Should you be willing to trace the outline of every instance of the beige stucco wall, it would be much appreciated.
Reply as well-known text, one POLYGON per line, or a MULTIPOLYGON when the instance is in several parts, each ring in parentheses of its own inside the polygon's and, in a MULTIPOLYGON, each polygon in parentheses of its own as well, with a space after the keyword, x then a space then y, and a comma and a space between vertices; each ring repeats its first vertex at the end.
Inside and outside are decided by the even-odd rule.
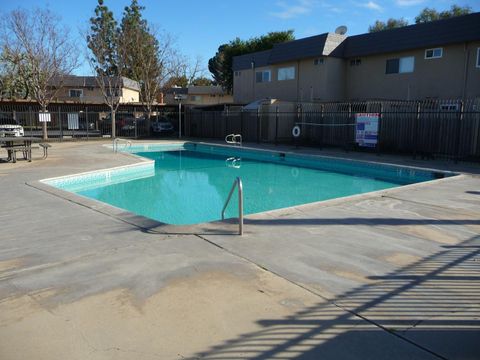
POLYGON ((467 45, 466 52, 463 44, 459 44, 443 47, 443 57, 436 59, 424 59, 426 49, 420 49, 398 53, 384 54, 378 56, 362 57, 360 66, 350 66, 348 60, 346 64, 346 96, 348 100, 379 99, 402 99, 407 100, 411 99, 440 98, 445 99, 462 97, 465 85, 465 97, 470 98, 480 96, 480 69, 475 67, 476 49, 480 43, 467 45), (398 58, 414 55, 415 61, 413 73, 391 74, 385 74, 387 59, 398 58), (468 57, 466 81, 465 80, 465 61, 468 57))
POLYGON ((121 103, 128 103, 139 102, 139 93, 138 91, 126 88, 123 88, 122 91, 122 96, 120 100, 121 103))
MULTIPOLYGON (((58 91, 56 98, 61 101, 77 101, 84 102, 103 103, 104 99, 103 95, 99 87, 95 87, 63 87, 58 91), (73 89, 83 90, 83 96, 79 98, 71 97, 70 96, 68 91, 73 89)), ((120 100, 121 103, 126 103, 139 102, 139 91, 123 88, 122 91, 122 96, 120 100)))
POLYGON ((480 68, 476 67, 477 50, 480 46, 480 41, 466 45, 458 44, 443 47, 443 57, 438 59, 424 59, 426 49, 423 49, 365 57, 361 57, 361 66, 350 66, 350 59, 345 60, 340 58, 326 57, 323 64, 314 65, 313 58, 299 61, 240 71, 240 76, 234 76, 234 102, 239 103, 247 103, 264 98, 273 98, 286 101, 331 101, 377 99, 411 99, 440 98, 444 99, 453 98, 480 98, 480 68), (414 56, 415 62, 413 73, 393 74, 386 74, 386 59, 414 56), (295 80, 277 81, 278 68, 295 66, 295 80), (272 73, 272 81, 265 83, 255 83, 254 72, 269 69, 272 73))
POLYGON ((341 100, 344 96, 344 60, 336 58, 325 58, 323 64, 314 65, 314 58, 310 58, 299 61, 277 64, 264 67, 259 67, 253 70, 249 69, 240 71, 241 76, 234 76, 234 99, 236 103, 247 103, 264 98, 273 98, 285 101, 312 101, 316 100, 329 101, 341 100), (295 79, 278 81, 278 69, 291 66, 295 67, 295 79), (271 82, 259 83, 255 82, 254 73, 256 71, 271 70, 271 82))

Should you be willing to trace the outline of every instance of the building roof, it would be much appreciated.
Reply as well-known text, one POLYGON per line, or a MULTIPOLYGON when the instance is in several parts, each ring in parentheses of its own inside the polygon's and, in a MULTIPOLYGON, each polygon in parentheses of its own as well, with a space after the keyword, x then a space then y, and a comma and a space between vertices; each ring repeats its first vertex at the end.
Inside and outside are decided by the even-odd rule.
POLYGON ((343 57, 347 58, 393 52, 444 45, 480 40, 480 12, 426 23, 412 25, 400 28, 365 34, 348 37, 343 45, 343 57))
POLYGON ((233 60, 233 69, 234 71, 238 70, 242 70, 252 68, 252 61, 255 67, 261 67, 269 65, 269 58, 272 50, 267 50, 265 51, 261 51, 234 57, 233 60))
POLYGON ((292 61, 320 56, 340 57, 347 58, 402 51, 420 48, 424 48, 480 40, 480 13, 475 13, 447 19, 412 25, 395 29, 347 37, 343 35, 329 33, 277 44, 270 50, 242 55, 233 58, 233 70, 237 71, 251 68, 253 60, 256 68, 273 64, 292 61))
POLYGON ((200 86, 178 87, 173 87, 166 90, 166 94, 197 95, 221 95, 226 94, 221 86, 216 86, 212 85, 210 86, 200 86))
POLYGON ((271 50, 252 53, 234 57, 233 62, 233 70, 242 70, 251 68, 253 61, 255 67, 261 67, 273 64, 293 61, 305 58, 310 58, 329 55, 336 56, 330 53, 343 41, 345 40, 346 36, 337 34, 325 33, 319 35, 291 41, 275 44, 271 50))
POLYGON ((188 94, 195 95, 200 95, 204 94, 209 95, 221 95, 226 94, 221 86, 189 86, 188 89, 188 94))
MULTIPOLYGON (((97 81, 95 76, 82 76, 68 75, 61 78, 62 79, 57 79, 53 81, 54 84, 58 84, 61 82, 63 87, 76 87, 80 88, 91 87, 98 87, 97 81)), ((122 76, 122 87, 130 89, 140 91, 140 84, 136 81, 122 76)))

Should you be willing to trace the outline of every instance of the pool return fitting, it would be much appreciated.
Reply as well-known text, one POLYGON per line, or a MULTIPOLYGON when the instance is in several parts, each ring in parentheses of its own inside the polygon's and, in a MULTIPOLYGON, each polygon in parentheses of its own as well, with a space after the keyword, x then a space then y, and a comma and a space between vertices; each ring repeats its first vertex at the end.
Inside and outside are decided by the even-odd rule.
POLYGON ((240 177, 238 177, 234 180, 233 184, 226 201, 222 210, 222 215, 221 213, 222 220, 224 220, 225 212, 234 191, 237 186, 238 188, 238 208, 239 230, 239 235, 243 235, 243 188, 242 181, 240 177))

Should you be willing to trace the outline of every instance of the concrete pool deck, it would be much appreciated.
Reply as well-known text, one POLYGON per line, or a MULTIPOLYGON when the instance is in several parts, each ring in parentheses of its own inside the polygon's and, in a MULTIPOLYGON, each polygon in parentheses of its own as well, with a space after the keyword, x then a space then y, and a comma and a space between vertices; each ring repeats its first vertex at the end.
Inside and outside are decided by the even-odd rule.
MULTIPOLYGON (((225 232, 200 231, 187 234, 168 234, 154 225, 137 226, 123 217, 95 210, 28 185, 41 179, 135 163, 138 159, 124 154, 114 154, 99 142, 55 143, 46 161, 0 163, 0 183, 2 190, 0 245, 0 359, 273 359, 277 358, 316 359, 478 359, 480 355, 480 181, 478 166, 386 156, 350 153, 346 157, 469 172, 464 175, 421 186, 322 204, 308 205, 246 217, 244 237, 229 234, 234 226, 225 223, 225 232)), ((303 152, 346 156, 341 153, 300 148, 303 152)), ((277 147, 283 150, 296 150, 289 147, 277 147)))

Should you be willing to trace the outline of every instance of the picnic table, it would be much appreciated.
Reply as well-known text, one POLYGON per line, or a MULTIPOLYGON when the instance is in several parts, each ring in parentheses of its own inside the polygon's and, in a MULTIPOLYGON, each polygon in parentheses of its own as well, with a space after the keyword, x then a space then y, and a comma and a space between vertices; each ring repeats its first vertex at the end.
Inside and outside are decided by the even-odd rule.
POLYGON ((7 161, 11 161, 15 163, 16 161, 16 152, 22 152, 25 160, 32 161, 32 142, 40 140, 38 138, 30 137, 0 137, 0 146, 7 150, 8 156, 7 161))

